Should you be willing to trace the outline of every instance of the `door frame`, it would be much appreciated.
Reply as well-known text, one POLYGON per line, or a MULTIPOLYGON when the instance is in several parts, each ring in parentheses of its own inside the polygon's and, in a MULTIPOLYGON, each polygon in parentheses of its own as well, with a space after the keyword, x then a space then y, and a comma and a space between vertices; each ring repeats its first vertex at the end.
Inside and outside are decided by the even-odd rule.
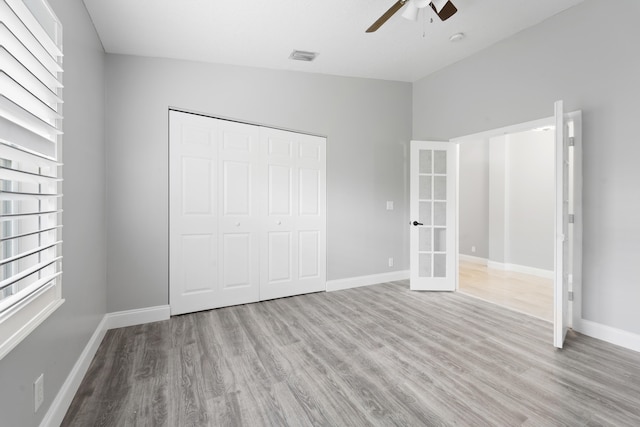
MULTIPOLYGON (((573 300, 569 301, 568 318, 570 327, 579 323, 582 311, 582 201, 582 126, 581 119, 583 113, 579 110, 563 114, 579 124, 575 128, 574 138, 575 144, 573 149, 574 169, 573 174, 576 178, 574 182, 573 203, 574 218, 573 231, 573 239, 574 243, 572 256, 573 270, 569 290, 573 295, 573 300)), ((485 140, 502 135, 523 132, 556 125, 554 115, 544 118, 480 132, 450 139, 451 143, 459 144, 463 142, 469 142, 485 140)), ((458 149, 457 170, 458 176, 456 188, 456 229, 459 229, 459 178, 460 170, 458 149)), ((459 286, 459 249, 456 254, 456 268, 458 275, 456 282, 456 292, 459 286)))

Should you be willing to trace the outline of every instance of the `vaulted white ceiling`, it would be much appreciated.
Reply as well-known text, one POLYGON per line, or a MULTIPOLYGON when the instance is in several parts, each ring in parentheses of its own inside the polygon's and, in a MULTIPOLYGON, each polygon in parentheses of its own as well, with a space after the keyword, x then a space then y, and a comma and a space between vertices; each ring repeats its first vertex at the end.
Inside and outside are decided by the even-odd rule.
POLYGON ((107 52, 311 72, 412 82, 474 53, 583 1, 579 0, 453 0, 459 12, 443 23, 429 8, 422 9, 417 23, 401 17, 402 9, 375 33, 365 33, 366 29, 396 1, 394 0, 109 0, 84 0, 107 52), (293 49, 318 52, 319 56, 311 63, 289 60, 289 55, 293 49), (467 36, 458 42, 449 41, 450 36, 460 31, 467 36))

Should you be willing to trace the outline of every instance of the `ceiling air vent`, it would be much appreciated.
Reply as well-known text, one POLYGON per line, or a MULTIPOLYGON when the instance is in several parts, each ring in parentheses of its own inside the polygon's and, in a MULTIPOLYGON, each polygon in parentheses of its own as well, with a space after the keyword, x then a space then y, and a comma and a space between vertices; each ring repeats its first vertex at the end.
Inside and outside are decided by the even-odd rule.
POLYGON ((305 51, 304 51, 295 50, 290 54, 289 59, 301 61, 311 62, 312 61, 317 57, 318 53, 305 51))

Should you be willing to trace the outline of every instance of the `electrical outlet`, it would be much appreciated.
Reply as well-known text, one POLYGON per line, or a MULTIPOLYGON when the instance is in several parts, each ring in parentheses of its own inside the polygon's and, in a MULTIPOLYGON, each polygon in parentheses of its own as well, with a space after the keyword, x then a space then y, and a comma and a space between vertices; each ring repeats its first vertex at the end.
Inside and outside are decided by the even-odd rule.
POLYGON ((391 257, 389 258, 388 259, 388 265, 389 267, 393 267, 394 263, 394 259, 391 257))
POLYGON ((34 382, 34 400, 35 404, 34 411, 36 412, 42 404, 44 399, 44 395, 43 376, 45 374, 41 374, 34 382))
POLYGON ((474 253, 476 252, 476 247, 474 246, 471 247, 471 252, 474 253))

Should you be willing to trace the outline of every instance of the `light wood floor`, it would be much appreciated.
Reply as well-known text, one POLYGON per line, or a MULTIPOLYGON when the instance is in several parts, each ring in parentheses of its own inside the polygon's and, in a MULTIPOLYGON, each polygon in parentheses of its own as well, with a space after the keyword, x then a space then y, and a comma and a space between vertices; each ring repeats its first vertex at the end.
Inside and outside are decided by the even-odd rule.
POLYGON ((570 332, 564 351, 553 349, 551 324, 459 293, 410 292, 406 281, 385 284, 330 293, 312 294, 173 317, 171 320, 108 331, 64 419, 63 426, 290 426, 449 425, 476 426, 640 426, 640 354, 570 332))
POLYGON ((539 277, 532 275, 494 269, 479 264, 461 260, 459 264, 459 291, 472 296, 527 314, 549 321, 553 321, 553 280, 539 277))

